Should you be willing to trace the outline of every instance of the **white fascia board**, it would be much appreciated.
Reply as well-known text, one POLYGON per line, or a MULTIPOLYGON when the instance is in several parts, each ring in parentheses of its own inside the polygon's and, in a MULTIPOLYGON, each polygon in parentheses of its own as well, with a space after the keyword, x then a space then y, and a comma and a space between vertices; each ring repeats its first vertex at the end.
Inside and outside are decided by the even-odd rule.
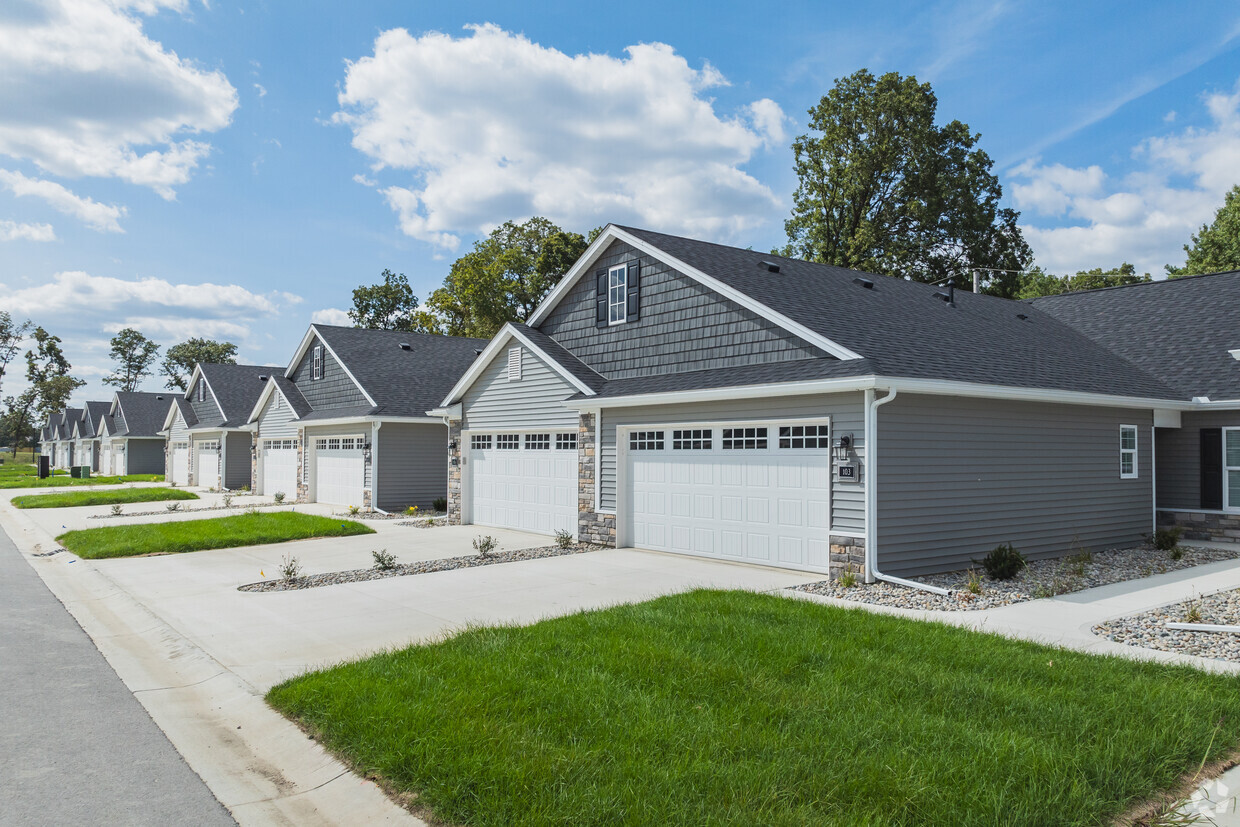
POLYGON ((187 383, 185 395, 187 401, 192 401, 192 392, 195 385, 195 378, 205 383, 211 399, 215 404, 222 418, 226 418, 225 414, 220 403, 210 384, 205 378, 202 372, 200 363, 196 363, 195 367, 190 379, 187 383))
POLYGON ((934 395, 946 395, 1095 406, 1143 409, 1176 409, 1191 408, 1193 403, 1146 397, 1135 397, 1060 390, 984 384, 944 380, 884 377, 880 380, 886 386, 897 387, 901 393, 920 393, 934 395))
POLYGON ((592 397, 595 392, 534 344, 510 323, 506 323, 477 358, 444 399, 440 407, 446 408, 456 404, 464 393, 478 378, 495 357, 501 348, 511 339, 516 339, 535 354, 539 359, 579 391, 592 397))
POLYGON ((179 414, 179 408, 174 397, 171 402, 168 414, 166 414, 163 426, 165 430, 170 429, 175 422, 176 418, 179 414))
POLYGON ((581 411, 594 411, 604 409, 665 404, 677 404, 726 400, 858 391, 875 387, 876 377, 864 376, 843 378, 757 385, 655 393, 602 399, 574 399, 564 400, 563 405, 568 408, 581 411))
POLYGON ((455 403, 455 404, 426 411, 426 416, 438 419, 446 418, 450 420, 459 421, 463 416, 463 407, 461 403, 455 403))
POLYGON ((1187 409, 1192 410, 1240 410, 1240 400, 1218 400, 1220 401, 1196 402, 1191 403, 1187 409))
POLYGON ((600 235, 531 316, 526 324, 535 327, 542 322, 560 300, 592 266, 608 243, 614 240, 623 241, 645 254, 658 259, 678 271, 692 278, 725 297, 745 307, 841 360, 859 359, 863 356, 768 307, 749 294, 743 293, 668 254, 651 244, 609 224, 600 235))
POLYGON ((312 324, 304 334, 303 338, 285 371, 285 377, 291 380, 295 369, 308 350, 312 341, 318 335, 312 324))
POLYGON ((274 377, 268 377, 268 380, 254 407, 246 421, 246 426, 257 421, 264 406, 274 393, 278 393, 288 407, 295 421, 301 418, 295 411, 288 398, 279 387, 274 377))
POLYGON ((334 427, 348 425, 360 425, 378 422, 385 423, 430 424, 443 425, 442 417, 426 416, 419 417, 413 416, 406 417, 394 416, 365 416, 361 417, 346 417, 331 419, 302 420, 298 423, 301 428, 313 428, 323 426, 329 426, 334 427))
POLYGON ((312 323, 303 338, 302 342, 285 372, 285 376, 291 380, 295 369, 305 355, 314 339, 318 340, 373 407, 378 407, 378 404, 369 393, 350 371, 348 366, 334 351, 330 345, 312 323))

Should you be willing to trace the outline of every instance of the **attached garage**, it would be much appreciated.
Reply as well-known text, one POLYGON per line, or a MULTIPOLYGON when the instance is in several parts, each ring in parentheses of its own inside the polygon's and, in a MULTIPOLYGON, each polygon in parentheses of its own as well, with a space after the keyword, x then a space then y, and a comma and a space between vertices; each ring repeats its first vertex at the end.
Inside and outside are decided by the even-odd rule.
POLYGON ((471 513, 467 521, 480 525, 516 529, 546 534, 564 530, 576 535, 578 514, 578 470, 577 433, 573 431, 557 432, 538 432, 470 434, 466 462, 471 513))
POLYGON ((195 481, 196 485, 210 488, 219 485, 219 440, 195 441, 195 481))
POLYGON ((113 451, 110 443, 102 446, 99 469, 99 473, 103 475, 111 475, 114 473, 113 468, 113 451))
POLYGON ((189 441, 178 441, 170 443, 171 479, 176 485, 188 485, 189 479, 189 441))
POLYGON ((829 570, 831 510, 831 445, 828 422, 791 422, 731 423, 723 426, 693 423, 665 427, 641 426, 621 430, 617 435, 621 454, 621 544, 638 548, 825 572, 829 570))
POLYGON ((296 439, 264 439, 262 443, 260 493, 270 495, 281 491, 290 500, 295 499, 297 488, 297 456, 296 439))
POLYGON ((360 435, 316 437, 314 448, 314 470, 315 502, 361 507, 365 501, 365 464, 364 447, 367 441, 360 435))

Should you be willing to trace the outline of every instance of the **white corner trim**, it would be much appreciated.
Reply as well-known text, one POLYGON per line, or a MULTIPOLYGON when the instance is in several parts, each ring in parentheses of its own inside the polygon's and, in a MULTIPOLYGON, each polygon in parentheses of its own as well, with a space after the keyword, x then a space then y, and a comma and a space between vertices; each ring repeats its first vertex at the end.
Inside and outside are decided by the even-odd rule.
POLYGON ((841 360, 860 359, 862 355, 785 316, 760 302, 754 297, 735 289, 668 254, 651 244, 609 224, 595 241, 536 310, 526 323, 533 328, 542 322, 554 307, 591 267, 609 243, 615 240, 623 241, 646 255, 659 259, 667 265, 770 321, 841 360))
POLYGON ((377 408, 378 404, 364 387, 356 378, 345 363, 339 357, 320 333, 315 325, 311 324, 302 341, 285 371, 285 377, 291 379, 295 369, 309 348, 313 340, 317 339, 372 406, 377 408))
POLYGON ((510 323, 506 323, 490 342, 448 394, 441 404, 440 408, 448 408, 459 402, 461 397, 474 383, 490 364, 509 339, 515 339, 531 351, 545 364, 579 391, 589 396, 593 396, 595 392, 534 344, 530 339, 510 323))

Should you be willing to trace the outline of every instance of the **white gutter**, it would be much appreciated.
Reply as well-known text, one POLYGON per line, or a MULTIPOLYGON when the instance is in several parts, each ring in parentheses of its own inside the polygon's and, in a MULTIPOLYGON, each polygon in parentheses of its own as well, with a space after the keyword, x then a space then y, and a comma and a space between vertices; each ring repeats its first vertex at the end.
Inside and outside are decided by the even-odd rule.
POLYGON ((877 439, 877 408, 894 400, 899 392, 893 385, 882 399, 877 399, 873 389, 865 390, 864 446, 865 472, 864 502, 865 512, 865 538, 866 582, 871 583, 878 580, 946 596, 950 593, 947 589, 880 573, 877 564, 877 498, 878 462, 877 439))

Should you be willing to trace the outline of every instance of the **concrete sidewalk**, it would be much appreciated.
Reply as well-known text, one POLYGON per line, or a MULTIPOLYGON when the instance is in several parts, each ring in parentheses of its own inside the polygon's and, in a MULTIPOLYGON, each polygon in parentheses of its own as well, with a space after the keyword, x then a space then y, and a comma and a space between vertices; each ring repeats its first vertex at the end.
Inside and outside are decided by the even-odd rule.
POLYGON ((42 824, 229 825, 236 824, 120 680, 85 633, 20 556, 8 535, 0 531, 0 657, 5 677, 0 683, 0 707, 6 716, 0 740, 0 822, 25 825, 42 824))

